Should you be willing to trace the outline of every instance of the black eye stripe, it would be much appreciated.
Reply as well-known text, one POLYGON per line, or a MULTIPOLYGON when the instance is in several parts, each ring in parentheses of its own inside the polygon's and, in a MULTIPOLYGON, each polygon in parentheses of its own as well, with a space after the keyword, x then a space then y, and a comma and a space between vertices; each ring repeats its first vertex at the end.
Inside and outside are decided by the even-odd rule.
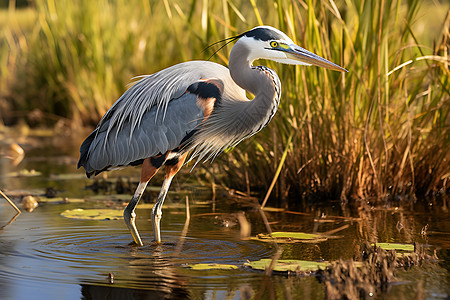
POLYGON ((258 40, 266 41, 273 40, 278 40, 283 39, 283 36, 275 31, 268 28, 264 28, 260 27, 251 30, 243 34, 244 35, 248 37, 252 37, 258 40))

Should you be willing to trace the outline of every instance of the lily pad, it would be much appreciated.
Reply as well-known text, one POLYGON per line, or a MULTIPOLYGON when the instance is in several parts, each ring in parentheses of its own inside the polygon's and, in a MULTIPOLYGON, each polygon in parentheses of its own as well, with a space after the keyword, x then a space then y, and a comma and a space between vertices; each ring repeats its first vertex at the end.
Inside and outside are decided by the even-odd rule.
MULTIPOLYGON (((184 208, 186 207, 185 203, 166 203, 163 205, 163 209, 171 209, 184 208)), ((152 209, 154 205, 154 203, 139 203, 136 208, 139 209, 152 209)))
POLYGON ((61 213, 61 216, 68 218, 74 219, 91 220, 114 220, 123 219, 123 211, 114 209, 73 209, 71 210, 67 210, 61 213))
POLYGON ((238 267, 234 265, 226 264, 216 264, 212 263, 212 264, 201 263, 199 264, 189 265, 189 268, 193 270, 231 270, 238 269, 238 267))
POLYGON ((321 236, 317 234, 306 233, 300 232, 273 232, 272 235, 272 237, 279 238, 284 238, 303 239, 312 239, 321 238, 321 236))
POLYGON ((38 202, 43 203, 50 203, 54 204, 67 203, 80 203, 85 202, 85 199, 78 198, 60 197, 49 198, 45 197, 40 197, 38 201, 38 202))
MULTIPOLYGON (((305 272, 314 272, 320 269, 324 269, 330 264, 326 262, 321 262, 298 260, 277 260, 273 268, 273 271, 284 272, 294 272, 298 271, 305 272)), ((249 263, 244 263, 244 266, 249 267, 253 269, 260 270, 266 270, 270 265, 273 259, 260 259, 262 260, 247 262, 249 263)))
POLYGON ((258 234, 256 237, 251 239, 267 242, 275 241, 278 243, 284 243, 307 242, 319 242, 327 240, 327 238, 321 235, 317 234, 298 232, 274 232, 271 234, 258 234))
MULTIPOLYGON (((389 243, 376 243, 376 247, 377 246, 385 250, 389 250, 406 251, 414 251, 414 245, 410 244, 389 243)), ((375 244, 371 244, 372 246, 375 244)))

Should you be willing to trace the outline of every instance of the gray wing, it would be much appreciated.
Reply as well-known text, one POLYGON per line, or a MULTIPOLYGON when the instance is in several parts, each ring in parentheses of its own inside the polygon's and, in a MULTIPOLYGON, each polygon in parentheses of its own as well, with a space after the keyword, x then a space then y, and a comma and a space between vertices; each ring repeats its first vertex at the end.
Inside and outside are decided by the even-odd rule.
POLYGON ((204 115, 202 108, 197 105, 197 94, 186 92, 191 85, 203 79, 229 77, 228 69, 220 65, 205 61, 193 61, 176 65, 149 76, 145 76, 120 97, 102 118, 97 127, 83 143, 80 149, 80 159, 78 163, 78 168, 83 166, 87 174, 98 173, 111 167, 124 166, 138 163, 146 158, 165 153, 180 146, 183 140, 203 121, 204 115))

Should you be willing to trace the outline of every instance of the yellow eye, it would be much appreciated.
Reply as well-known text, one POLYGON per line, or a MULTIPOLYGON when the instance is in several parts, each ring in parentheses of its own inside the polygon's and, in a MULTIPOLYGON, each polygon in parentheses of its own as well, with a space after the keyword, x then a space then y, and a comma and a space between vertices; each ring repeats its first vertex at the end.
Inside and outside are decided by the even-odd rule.
POLYGON ((278 42, 274 41, 273 40, 270 44, 271 47, 276 48, 278 47, 278 42))

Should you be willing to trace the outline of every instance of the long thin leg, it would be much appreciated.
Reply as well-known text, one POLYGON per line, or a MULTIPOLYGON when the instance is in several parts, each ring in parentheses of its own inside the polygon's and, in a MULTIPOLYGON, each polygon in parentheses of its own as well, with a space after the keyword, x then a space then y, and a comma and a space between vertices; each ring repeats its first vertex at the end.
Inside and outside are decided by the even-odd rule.
POLYGON ((159 243, 161 242, 160 225, 160 221, 162 217, 162 208, 163 204, 171 183, 173 177, 165 177, 162 187, 155 204, 153 207, 151 217, 154 235, 154 240, 159 243))
POLYGON ((143 244, 136 227, 135 222, 136 214, 134 211, 147 185, 147 182, 140 182, 136 190, 134 195, 128 204, 124 211, 124 220, 126 224, 130 231, 135 243, 139 246, 143 246, 143 244))
POLYGON ((146 187, 148 182, 156 173, 159 168, 156 167, 151 164, 150 159, 145 159, 143 163, 140 182, 136 190, 134 195, 127 206, 124 211, 124 220, 126 224, 130 231, 135 243, 139 246, 143 246, 143 244, 136 227, 135 222, 136 215, 134 211, 146 187))
POLYGON ((154 233, 154 238, 157 243, 161 243, 160 223, 162 216, 162 207, 166 196, 173 178, 182 166, 186 157, 186 153, 178 158, 178 161, 173 164, 166 163, 165 177, 160 193, 154 206, 153 207, 151 216, 153 229, 154 233))

